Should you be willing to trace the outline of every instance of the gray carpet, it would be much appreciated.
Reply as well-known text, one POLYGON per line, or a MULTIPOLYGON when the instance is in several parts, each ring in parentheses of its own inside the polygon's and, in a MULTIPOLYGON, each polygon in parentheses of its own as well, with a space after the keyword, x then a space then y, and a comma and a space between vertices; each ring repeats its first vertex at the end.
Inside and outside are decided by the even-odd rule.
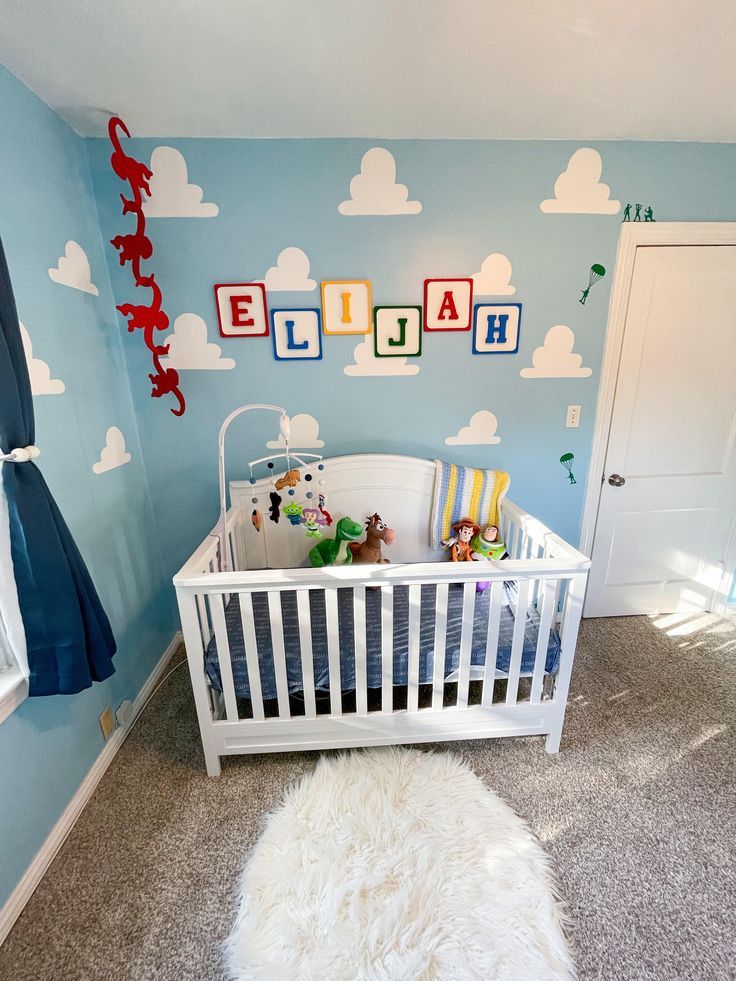
MULTIPOLYGON (((540 737, 443 745, 466 757, 477 773, 527 820, 552 859, 574 924, 571 941, 581 979, 716 981, 736 978, 736 743, 735 739, 736 623, 698 616, 584 621, 582 628, 561 755, 546 756, 540 737)), ((219 948, 232 918, 231 899, 241 861, 257 837, 263 815, 278 802, 285 784, 314 767, 317 753, 230 758, 219 781, 204 776, 187 669, 179 669, 159 692, 124 745, 66 843, 0 951, 0 978, 10 981, 107 981, 111 978, 139 981, 209 981, 223 978, 219 948)))

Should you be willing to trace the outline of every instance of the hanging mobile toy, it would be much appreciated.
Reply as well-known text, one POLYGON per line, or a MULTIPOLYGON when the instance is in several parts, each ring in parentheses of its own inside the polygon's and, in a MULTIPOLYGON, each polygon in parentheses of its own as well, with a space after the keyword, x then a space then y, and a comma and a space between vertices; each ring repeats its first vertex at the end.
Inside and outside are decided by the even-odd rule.
POLYGON ((318 508, 325 520, 325 522, 328 527, 332 525, 333 519, 330 513, 326 510, 327 500, 326 495, 321 492, 318 496, 318 508))
POLYGON ((269 510, 270 520, 275 523, 279 523, 280 513, 280 507, 282 500, 281 496, 275 492, 270 492, 270 499, 271 503, 269 510))
POLYGON ((319 508, 309 503, 303 507, 300 520, 304 526, 306 531, 306 537, 321 539, 322 535, 320 527, 326 525, 326 521, 319 508))
POLYGON ((568 474, 570 484, 576 484, 577 482, 572 472, 572 465, 574 462, 574 455, 571 453, 565 453, 560 458, 560 462, 566 470, 568 474))
POLYGON ((279 491, 287 487, 292 488, 300 481, 301 477, 297 469, 290 469, 285 473, 276 481, 275 486, 276 490, 279 491))
POLYGON ((252 523, 256 531, 260 532, 262 525, 262 517, 260 511, 256 509, 253 509, 251 519, 252 523))
POLYGON ((591 287, 600 279, 605 276, 606 271, 604 266, 596 263, 590 267, 590 273, 589 282, 587 288, 581 291, 581 297, 579 302, 584 305, 588 297, 591 287))
POLYGON ((292 525, 299 526, 301 522, 302 509, 302 505, 292 501, 282 508, 284 514, 292 525))

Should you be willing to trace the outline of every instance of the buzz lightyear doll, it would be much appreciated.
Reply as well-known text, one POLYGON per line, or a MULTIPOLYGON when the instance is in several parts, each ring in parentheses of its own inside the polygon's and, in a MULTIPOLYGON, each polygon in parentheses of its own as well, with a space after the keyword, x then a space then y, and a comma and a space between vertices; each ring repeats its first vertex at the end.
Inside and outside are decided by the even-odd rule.
MULTIPOLYGON (((507 556, 506 544, 498 540, 499 529, 494 525, 488 525, 482 533, 478 532, 471 541, 471 557, 473 561, 494 560, 500 560, 507 556)), ((476 586, 477 592, 484 592, 491 584, 487 581, 479 581, 476 586)))

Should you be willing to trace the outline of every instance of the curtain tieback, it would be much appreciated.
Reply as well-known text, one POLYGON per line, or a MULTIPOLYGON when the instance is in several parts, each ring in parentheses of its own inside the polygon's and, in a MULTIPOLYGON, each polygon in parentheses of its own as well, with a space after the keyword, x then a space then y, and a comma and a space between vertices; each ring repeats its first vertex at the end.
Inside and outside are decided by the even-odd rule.
POLYGON ((7 454, 0 454, 0 462, 24 463, 37 458, 40 454, 40 449, 34 445, 30 445, 23 448, 18 448, 13 450, 7 454))

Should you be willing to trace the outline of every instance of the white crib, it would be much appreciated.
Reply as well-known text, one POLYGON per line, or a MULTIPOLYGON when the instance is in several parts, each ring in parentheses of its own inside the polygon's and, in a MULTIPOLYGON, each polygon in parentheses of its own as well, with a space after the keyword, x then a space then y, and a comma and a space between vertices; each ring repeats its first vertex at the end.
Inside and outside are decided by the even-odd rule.
POLYGON ((358 521, 377 510, 398 535, 395 544, 384 552, 392 564, 305 568, 310 541, 283 516, 277 525, 268 518, 272 479, 233 482, 226 526, 229 572, 219 572, 219 538, 210 534, 174 578, 207 771, 211 777, 219 774, 221 755, 545 734, 547 752, 558 752, 590 560, 506 498, 502 503, 500 523, 510 558, 497 563, 451 563, 428 546, 435 468, 431 461, 402 456, 365 454, 324 460, 324 472, 312 468, 314 493, 324 490, 335 522, 346 513, 358 521), (393 629, 394 595, 399 587, 408 594, 408 633, 407 682, 400 698, 405 707, 395 708, 393 629), (315 690, 309 593, 324 593, 329 698, 315 690), (256 593, 267 597, 276 699, 263 699, 253 599, 256 593), (281 592, 295 594, 302 683, 298 703, 290 697, 281 592), (237 595, 250 691, 246 702, 236 692, 226 617, 227 605, 237 595), (434 638, 430 679, 420 680, 419 622, 422 585, 434 586, 434 638), (338 590, 352 605, 354 684, 349 699, 342 689, 338 590), (381 596, 368 605, 380 609, 380 625, 369 625, 380 637, 381 687, 368 686, 366 643, 366 590, 378 588, 381 596), (463 590, 457 670, 445 675, 445 639, 449 589, 463 590), (490 581, 484 665, 471 664, 477 580, 490 581), (496 655, 505 583, 514 582, 513 631, 506 671, 498 669, 496 655), (534 612, 537 646, 524 670, 522 659, 528 613, 534 612), (214 686, 205 667, 205 654, 214 632, 221 684, 214 686), (559 650, 555 672, 545 670, 552 631, 559 650), (263 515, 261 531, 250 520, 256 507, 263 515))

